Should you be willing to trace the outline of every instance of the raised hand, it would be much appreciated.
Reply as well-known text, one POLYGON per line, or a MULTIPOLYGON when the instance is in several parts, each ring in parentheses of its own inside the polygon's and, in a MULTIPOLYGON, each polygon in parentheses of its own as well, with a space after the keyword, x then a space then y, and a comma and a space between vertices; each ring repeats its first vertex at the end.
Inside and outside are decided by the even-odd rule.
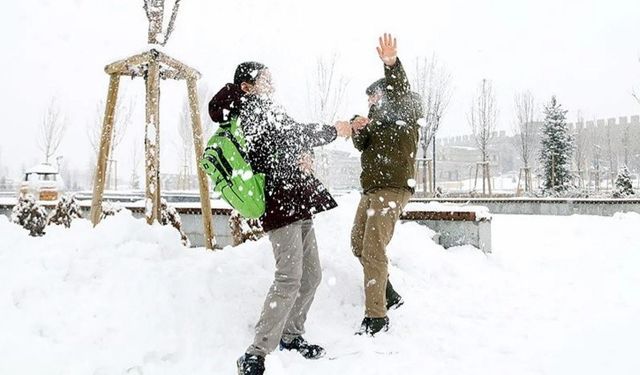
POLYGON ((360 116, 356 116, 351 122, 351 125, 354 132, 357 133, 362 129, 367 126, 370 120, 368 118, 360 116))
POLYGON ((379 37, 379 47, 376 47, 379 56, 386 66, 391 66, 395 65, 397 58, 397 43, 395 38, 392 38, 391 34, 385 33, 383 36, 379 37))

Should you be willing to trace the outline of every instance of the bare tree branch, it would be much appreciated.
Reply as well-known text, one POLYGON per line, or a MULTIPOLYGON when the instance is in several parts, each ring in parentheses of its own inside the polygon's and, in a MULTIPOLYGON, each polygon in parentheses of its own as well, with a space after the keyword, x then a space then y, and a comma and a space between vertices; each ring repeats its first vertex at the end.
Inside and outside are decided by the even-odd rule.
POLYGON ((333 54, 329 58, 319 57, 316 63, 316 72, 310 84, 308 82, 308 103, 310 110, 310 115, 313 120, 326 124, 334 121, 337 114, 343 101, 348 81, 342 76, 336 77, 336 63, 338 59, 337 55, 333 54))
POLYGON ((194 154, 193 130, 190 112, 189 102, 185 100, 181 113, 179 121, 178 131, 180 138, 179 146, 181 151, 181 161, 179 174, 182 185, 178 187, 181 189, 186 189, 191 175, 190 161, 192 160, 194 154))
POLYGON ((179 8, 180 2, 180 0, 175 0, 170 19, 168 26, 163 39, 162 45, 164 46, 167 42, 174 29, 175 25, 175 22, 179 8))
MULTIPOLYGON (((110 157, 113 157, 116 148, 122 141, 130 123, 135 109, 135 103, 131 100, 127 101, 119 100, 116 105, 112 139, 111 144, 110 157)), ((96 105, 95 115, 91 122, 87 125, 86 130, 88 139, 93 151, 94 151, 97 156, 100 146, 101 137, 105 104, 104 100, 100 100, 96 105)))
POLYGON ((575 139, 574 150, 574 161, 580 178, 582 178, 582 173, 585 169, 585 165, 586 155, 588 148, 587 144, 588 140, 584 117, 581 111, 577 111, 574 139, 575 139))
POLYGON ((164 13, 164 0, 145 0, 145 8, 149 22, 148 35, 148 44, 159 44, 163 42, 162 37, 164 13))
POLYGON ((60 112, 54 100, 52 100, 42 121, 39 131, 38 145, 40 149, 44 154, 45 158, 45 163, 49 163, 50 156, 53 156, 59 147, 66 130, 66 122, 60 118, 60 112))
POLYGON ((488 149, 491 141, 495 135, 497 112, 496 102, 491 81, 483 79, 477 94, 472 103, 468 117, 468 121, 477 146, 481 153, 483 163, 488 160, 488 149))
POLYGON ((175 23, 181 0, 175 0, 172 8, 172 12, 166 29, 164 29, 164 18, 165 0, 144 0, 143 7, 149 22, 148 37, 148 44, 159 44, 163 46, 166 44, 175 27, 175 23))
POLYGON ((452 96, 451 75, 446 68, 438 59, 434 53, 429 61, 427 58, 416 58, 416 73, 414 81, 414 88, 421 97, 423 101, 423 106, 425 117, 425 121, 422 125, 423 134, 421 144, 425 152, 439 128, 443 116, 452 96))
POLYGON ((516 137, 524 168, 529 168, 532 151, 535 141, 535 129, 534 125, 535 117, 535 103, 533 95, 530 91, 523 91, 525 92, 515 94, 514 99, 516 118, 515 131, 517 135, 516 137))

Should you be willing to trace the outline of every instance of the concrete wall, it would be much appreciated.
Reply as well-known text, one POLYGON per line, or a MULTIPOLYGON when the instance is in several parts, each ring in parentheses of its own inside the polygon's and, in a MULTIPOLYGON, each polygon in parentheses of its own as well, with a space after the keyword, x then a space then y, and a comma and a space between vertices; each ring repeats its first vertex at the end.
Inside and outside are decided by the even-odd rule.
POLYGON ((455 221, 433 220, 419 220, 418 223, 428 227, 439 234, 433 239, 445 248, 464 245, 471 245, 476 247, 486 253, 492 253, 491 228, 491 220, 475 221, 455 221))
POLYGON ((487 207, 492 214, 546 215, 555 215, 559 216, 578 215, 612 216, 618 212, 635 212, 640 213, 640 200, 597 200, 575 199, 555 199, 551 200, 541 199, 514 199, 510 198, 500 199, 464 198, 447 199, 443 198, 429 201, 460 203, 483 206, 487 207))

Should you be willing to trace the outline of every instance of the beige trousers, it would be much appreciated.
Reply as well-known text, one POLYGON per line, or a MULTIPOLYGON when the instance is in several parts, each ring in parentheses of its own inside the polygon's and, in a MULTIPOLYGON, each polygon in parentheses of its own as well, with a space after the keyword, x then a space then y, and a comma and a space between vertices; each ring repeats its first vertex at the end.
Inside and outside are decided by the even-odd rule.
POLYGON ((352 250, 363 266, 364 270, 365 312, 366 317, 378 318, 386 316, 386 300, 385 293, 388 274, 388 260, 386 254, 386 247, 393 236, 395 225, 399 219, 402 211, 409 201, 411 194, 408 190, 395 188, 385 188, 374 190, 362 195, 355 217, 351 235, 351 244, 352 250))

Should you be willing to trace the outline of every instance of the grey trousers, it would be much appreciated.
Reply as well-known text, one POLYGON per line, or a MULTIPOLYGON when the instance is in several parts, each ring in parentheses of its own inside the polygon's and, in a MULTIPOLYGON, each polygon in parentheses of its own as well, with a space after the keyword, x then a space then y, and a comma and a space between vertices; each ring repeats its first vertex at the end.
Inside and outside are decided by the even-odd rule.
POLYGON ((302 220, 281 228, 268 232, 269 238, 272 245, 276 266, 274 281, 266 297, 261 315, 256 327, 256 332, 254 343, 247 349, 247 353, 256 355, 265 356, 277 348, 281 339, 287 342, 304 333, 304 325, 317 288, 321 280, 321 268, 318 253, 314 228, 312 220, 302 220))

